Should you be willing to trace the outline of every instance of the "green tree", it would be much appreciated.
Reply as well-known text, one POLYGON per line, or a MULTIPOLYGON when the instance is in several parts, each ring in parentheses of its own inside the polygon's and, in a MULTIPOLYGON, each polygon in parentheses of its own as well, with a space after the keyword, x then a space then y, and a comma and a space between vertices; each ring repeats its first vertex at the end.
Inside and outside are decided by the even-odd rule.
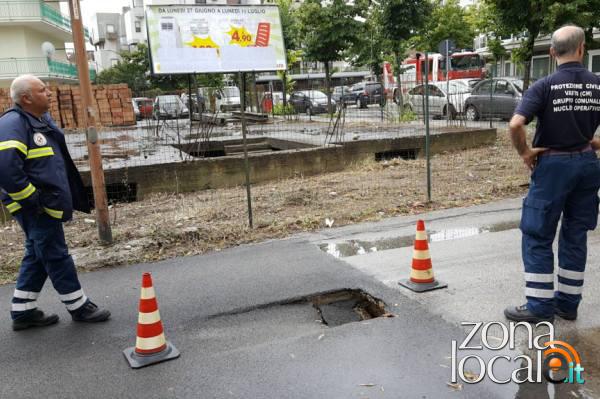
MULTIPOLYGON (((408 40, 416 34, 425 24, 427 16, 430 15, 431 5, 428 0, 384 0, 382 4, 383 8, 382 15, 382 26, 385 38, 389 41, 395 61, 395 65, 399 66, 405 55, 408 40)), ((403 107, 402 89, 400 77, 401 71, 401 67, 396 67, 397 80, 398 102, 399 108, 403 107)))
POLYGON ((143 43, 138 45, 135 51, 130 52, 124 51, 120 53, 121 59, 115 66, 104 70, 99 73, 96 80, 98 84, 104 84, 127 83, 134 93, 138 93, 142 91, 147 90, 150 86, 149 75, 148 47, 143 43))
POLYGON ((418 49, 431 52, 437 52, 439 43, 446 39, 452 39, 458 48, 471 48, 473 45, 473 40, 475 36, 475 32, 467 19, 467 11, 461 7, 458 0, 449 0, 445 1, 439 0, 435 0, 432 7, 433 9, 424 26, 417 40, 418 49))
POLYGON ((389 47, 389 43, 383 34, 382 21, 382 7, 372 2, 367 11, 367 16, 358 32, 357 39, 353 46, 349 49, 348 54, 352 64, 360 66, 367 66, 372 73, 379 79, 383 71, 383 63, 385 60, 385 54, 389 47))
POLYGON ((299 9, 298 25, 299 29, 299 39, 304 57, 310 60, 321 62, 325 65, 326 84, 328 101, 328 108, 331 109, 330 70, 330 62, 342 59, 344 52, 358 41, 357 31, 363 28, 361 23, 354 18, 360 16, 363 10, 361 6, 341 0, 331 0, 327 2, 318 0, 306 0, 299 9))
POLYGON ((598 24, 600 20, 600 0, 563 0, 559 1, 543 0, 531 0, 527 2, 518 2, 510 0, 485 0, 488 4, 492 5, 500 27, 506 32, 523 37, 520 47, 513 52, 513 59, 518 62, 522 62, 524 66, 524 89, 528 88, 530 80, 531 60, 534 50, 535 41, 540 34, 548 34, 566 23, 573 23, 582 27, 586 32, 588 43, 592 47, 597 44, 592 43, 592 31, 598 24))

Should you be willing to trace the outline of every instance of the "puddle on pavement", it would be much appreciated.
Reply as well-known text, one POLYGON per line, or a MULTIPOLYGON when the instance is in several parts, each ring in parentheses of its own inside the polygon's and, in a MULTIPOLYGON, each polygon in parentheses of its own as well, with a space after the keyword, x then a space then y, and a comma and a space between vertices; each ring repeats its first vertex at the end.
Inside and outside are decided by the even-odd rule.
MULTIPOLYGON (((359 255, 397 248, 411 247, 414 242, 414 235, 395 237, 372 241, 360 240, 351 240, 340 243, 328 243, 320 244, 319 248, 323 251, 337 258, 341 258, 359 255)), ((503 231, 518 228, 520 222, 516 221, 505 222, 479 228, 473 227, 446 229, 429 232, 429 242, 437 242, 465 238, 483 234, 503 231)))

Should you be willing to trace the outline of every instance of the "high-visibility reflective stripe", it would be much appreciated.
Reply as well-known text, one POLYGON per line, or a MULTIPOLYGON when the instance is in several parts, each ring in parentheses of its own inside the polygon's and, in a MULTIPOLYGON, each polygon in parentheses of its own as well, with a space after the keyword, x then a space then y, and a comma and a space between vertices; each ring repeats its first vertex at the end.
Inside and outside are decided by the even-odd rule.
POLYGON ((78 290, 73 292, 69 294, 59 295, 60 300, 64 302, 65 301, 71 301, 79 298, 83 296, 84 294, 83 290, 81 289, 78 290))
POLYGON ((63 211, 56 210, 45 207, 44 206, 44 211, 49 215, 54 218, 58 219, 62 219, 63 215, 63 211))
POLYGON ((11 213, 14 213, 22 208, 20 204, 16 202, 12 202, 14 203, 11 203, 6 206, 7 210, 11 213))
POLYGON ((552 283, 554 280, 554 275, 552 274, 530 273, 525 273, 525 280, 529 282, 548 283, 552 283))
POLYGON ((71 304, 67 304, 65 305, 67 309, 67 310, 72 311, 76 310, 85 304, 88 298, 84 295, 81 299, 71 304))
POLYGON ((13 297, 15 298, 24 299, 31 299, 36 300, 39 296, 39 292, 34 292, 26 291, 15 289, 13 297))
POLYGON ((427 270, 432 268, 432 264, 431 259, 413 259, 412 262, 412 269, 415 270, 427 270))
POLYGON ((413 259, 417 259, 421 260, 430 259, 430 254, 429 250, 414 250, 413 253, 413 259))
POLYGON ((155 292, 153 287, 150 287, 146 288, 142 287, 141 290, 141 299, 150 299, 155 298, 155 292))
POLYGON ((431 279, 434 277, 431 269, 429 270, 416 270, 412 269, 410 275, 411 279, 426 280, 431 279))
POLYGON ((10 140, 6 141, 0 142, 0 151, 9 149, 13 148, 18 150, 22 152, 25 156, 27 156, 28 150, 27 146, 23 143, 16 140, 10 140))
POLYGON ((559 282, 558 285, 558 291, 559 291, 563 293, 574 295, 578 295, 582 294, 583 290, 583 286, 575 286, 564 284, 559 282))
POLYGON ((11 198, 16 201, 22 200, 27 198, 33 194, 36 190, 36 188, 32 185, 34 184, 29 183, 27 187, 24 189, 18 192, 14 193, 8 193, 11 198))
POLYGON ((417 231, 416 234, 415 239, 418 240, 426 240, 428 239, 426 231, 417 231))
POLYGON ((559 267, 558 271, 558 275, 562 277, 574 280, 584 280, 584 272, 580 272, 569 270, 559 267))
POLYGON ((22 303, 12 303, 11 306, 11 311, 18 312, 20 312, 35 309, 37 308, 37 301, 30 301, 32 302, 22 303))
POLYGON ((160 315, 158 309, 157 311, 149 313, 139 313, 138 322, 140 324, 152 324, 160 321, 160 315))
POLYGON ((156 348, 149 350, 145 350, 137 348, 135 350, 136 353, 141 355, 145 355, 156 354, 161 352, 165 350, 167 346, 166 343, 165 344, 156 348))
POLYGON ((526 287, 525 290, 525 296, 533 297, 537 298, 552 299, 554 296, 554 290, 552 289, 539 289, 526 287))
POLYGON ((50 156, 53 156, 54 154, 52 147, 40 147, 42 148, 38 148, 32 149, 28 151, 26 159, 31 159, 50 156))
POLYGON ((136 349, 145 350, 152 350, 157 349, 161 347, 166 344, 164 333, 162 333, 154 337, 147 338, 143 338, 137 337, 136 340, 136 349))

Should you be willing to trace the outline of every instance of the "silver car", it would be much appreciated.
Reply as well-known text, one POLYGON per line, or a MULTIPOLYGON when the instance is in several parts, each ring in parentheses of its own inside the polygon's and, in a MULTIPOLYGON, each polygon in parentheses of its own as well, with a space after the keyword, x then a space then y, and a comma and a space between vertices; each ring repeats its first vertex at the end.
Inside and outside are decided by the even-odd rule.
MULTIPOLYGON (((429 112, 432 117, 446 117, 446 110, 449 103, 450 117, 452 120, 459 114, 464 113, 464 105, 466 100, 470 95, 469 89, 465 85, 451 81, 449 83, 449 94, 447 94, 447 82, 435 82, 429 83, 429 112)), ((405 105, 405 109, 411 110, 418 115, 424 115, 425 95, 425 84, 420 84, 409 90, 405 105)))

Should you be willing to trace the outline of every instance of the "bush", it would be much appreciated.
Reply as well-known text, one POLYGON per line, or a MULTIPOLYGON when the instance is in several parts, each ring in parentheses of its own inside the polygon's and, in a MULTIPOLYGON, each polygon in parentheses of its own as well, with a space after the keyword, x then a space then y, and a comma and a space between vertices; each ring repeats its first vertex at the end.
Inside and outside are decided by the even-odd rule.
POLYGON ((407 108, 405 108, 399 118, 399 122, 411 122, 417 120, 417 116, 411 109, 407 108))
POLYGON ((283 104, 276 104, 273 108, 273 114, 276 115, 294 115, 295 113, 294 106, 293 108, 292 104, 288 104, 285 108, 283 104))

